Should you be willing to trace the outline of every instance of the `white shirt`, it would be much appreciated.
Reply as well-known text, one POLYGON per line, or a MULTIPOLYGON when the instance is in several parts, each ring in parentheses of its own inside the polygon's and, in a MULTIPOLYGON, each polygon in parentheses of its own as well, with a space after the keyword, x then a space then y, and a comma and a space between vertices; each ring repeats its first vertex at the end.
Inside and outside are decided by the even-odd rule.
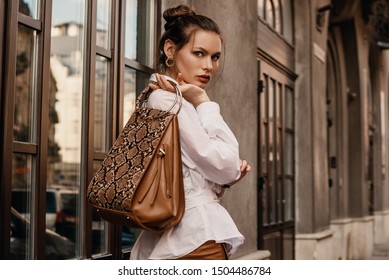
MULTIPOLYGON (((233 254, 244 241, 244 237, 240 233, 231 217, 224 207, 220 205, 218 195, 222 195, 224 190, 221 185, 230 183, 240 177, 240 163, 238 142, 220 114, 220 109, 218 104, 214 102, 204 102, 196 108, 184 99, 178 117, 182 156, 185 197, 185 212, 181 221, 178 225, 161 234, 142 231, 135 244, 131 253, 131 259, 174 259, 184 256, 209 240, 213 240, 219 243, 227 243, 228 255, 233 254)), ((155 90, 149 97, 148 106, 156 109, 168 110, 174 102, 175 94, 162 90, 155 90)))

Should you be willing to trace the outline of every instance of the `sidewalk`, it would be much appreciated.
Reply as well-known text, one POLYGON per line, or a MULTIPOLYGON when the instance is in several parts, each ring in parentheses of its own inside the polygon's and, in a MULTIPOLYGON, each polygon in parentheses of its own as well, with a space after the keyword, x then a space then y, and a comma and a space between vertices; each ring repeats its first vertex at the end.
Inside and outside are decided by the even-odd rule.
POLYGON ((374 247, 373 255, 367 260, 389 260, 389 245, 388 243, 385 243, 381 244, 375 244, 374 247))

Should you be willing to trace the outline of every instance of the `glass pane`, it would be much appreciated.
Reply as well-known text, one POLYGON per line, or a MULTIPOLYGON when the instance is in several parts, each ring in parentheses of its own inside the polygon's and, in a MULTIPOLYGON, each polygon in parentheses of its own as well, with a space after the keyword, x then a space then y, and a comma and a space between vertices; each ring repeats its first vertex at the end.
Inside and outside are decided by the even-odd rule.
POLYGON ((257 0, 257 12, 259 17, 263 19, 264 19, 264 7, 265 3, 264 5, 265 0, 257 0))
POLYGON ((273 118, 276 118, 274 111, 275 93, 275 80, 274 80, 270 78, 268 84, 268 108, 269 114, 268 119, 270 125, 271 123, 273 127, 275 119, 273 118))
POLYGON ((14 129, 14 141, 31 142, 35 142, 36 120, 37 92, 36 83, 37 56, 38 42, 36 32, 26 27, 19 25, 18 31, 17 52, 16 78, 15 93, 14 129))
POLYGON ((279 2, 279 0, 273 0, 274 6, 274 11, 275 25, 275 29, 280 35, 282 31, 281 28, 281 23, 282 19, 281 14, 281 8, 279 2))
POLYGON ((275 190, 277 182, 276 181, 276 162, 277 152, 275 148, 276 142, 276 138, 275 140, 276 134, 275 123, 275 114, 274 110, 275 102, 275 81, 272 79, 270 79, 268 87, 268 97, 269 119, 269 126, 268 124, 269 132, 269 197, 269 207, 270 223, 275 222, 276 200, 277 199, 275 190))
POLYGON ((282 6, 282 23, 283 35, 289 43, 293 43, 293 13, 292 0, 281 0, 282 6))
MULTIPOLYGON (((97 209, 93 209, 92 218, 92 254, 102 254, 107 252, 108 250, 108 223, 104 221, 104 220, 100 218, 96 210, 97 209)), ((99 169, 102 163, 102 161, 94 161, 93 166, 94 173, 99 169)))
POLYGON ((276 164, 277 174, 280 175, 282 174, 281 157, 281 142, 282 138, 281 115, 282 110, 281 105, 282 105, 281 101, 282 95, 282 88, 281 84, 277 83, 275 83, 275 96, 274 94, 275 102, 275 111, 276 115, 275 116, 274 130, 275 136, 274 134, 275 144, 274 142, 275 152, 274 150, 276 164))
POLYGON ((262 200, 262 212, 263 224, 265 225, 269 224, 268 215, 268 178, 265 178, 264 188, 263 189, 261 198, 262 200))
POLYGON ((32 207, 33 171, 33 159, 31 155, 19 154, 14 154, 13 157, 12 168, 12 180, 11 223, 11 230, 10 249, 11 259, 31 259, 31 234, 32 226, 30 222, 30 216, 32 212, 32 207))
POLYGON ((286 132, 285 135, 284 157, 284 171, 286 175, 293 175, 293 171, 294 167, 293 162, 293 148, 294 150, 293 143, 293 134, 286 132))
POLYGON ((267 174, 268 172, 268 164, 267 166, 268 158, 268 132, 269 134, 268 127, 268 114, 269 110, 267 105, 268 93, 268 87, 269 79, 265 74, 264 77, 264 91, 260 96, 260 106, 261 110, 260 114, 261 118, 261 151, 262 159, 261 157, 262 170, 262 174, 267 174))
POLYGON ((110 49, 111 45, 111 13, 112 1, 108 0, 97 0, 97 22, 96 41, 96 45, 106 49, 110 49))
POLYGON ((128 59, 135 60, 149 67, 153 67, 154 49, 154 39, 155 31, 154 26, 155 18, 154 16, 155 8, 153 0, 145 0, 141 1, 135 0, 126 0, 125 45, 125 55, 128 59))
POLYGON ((290 88, 286 86, 285 87, 285 119, 285 127, 290 129, 294 129, 294 118, 293 103, 294 105, 293 98, 293 90, 290 88))
POLYGON ((281 223, 283 218, 283 214, 282 211, 283 207, 282 190, 283 182, 281 178, 279 177, 277 180, 277 188, 276 186, 277 194, 276 192, 277 198, 277 222, 281 223))
POLYGON ((65 35, 66 32, 70 36, 77 36, 80 30, 82 33, 85 21, 85 12, 86 2, 90 2, 85 0, 71 0, 73 1, 65 0, 52 0, 53 4, 52 7, 52 11, 53 15, 52 20, 53 25, 52 32, 52 36, 59 36, 60 34, 65 35))
POLYGON ((125 57, 132 60, 136 60, 137 56, 136 50, 137 51, 136 45, 137 47, 137 14, 138 8, 137 10, 138 1, 136 0, 126 0, 125 33, 125 57))
POLYGON ((275 27, 274 20, 274 10, 273 1, 271 0, 267 0, 266 3, 266 20, 269 25, 273 28, 275 27))
POLYGON ((268 172, 268 144, 267 140, 268 130, 268 125, 264 125, 262 126, 261 143, 261 158, 262 170, 262 174, 267 174, 268 172))
POLYGON ((140 229, 132 228, 127 226, 123 226, 122 231, 122 239, 121 237, 122 245, 122 249, 130 248, 133 247, 134 244, 141 231, 140 229))
POLYGON ((39 8, 38 10, 39 4, 39 0, 19 0, 19 12, 23 14, 31 17, 35 19, 38 19, 39 13, 38 15, 39 8))
MULTIPOLYGON (((51 254, 50 258, 67 259, 79 256, 80 240, 80 226, 79 219, 81 215, 80 196, 82 141, 83 106, 84 32, 84 25, 85 19, 84 15, 86 0, 71 1, 63 0, 53 0, 52 30, 50 68, 51 72, 50 81, 48 148, 46 219, 47 230, 52 230, 63 237, 60 243, 61 249, 50 251, 46 250, 46 255, 51 254)), ((51 240, 46 239, 46 247, 50 245, 51 240)))
MULTIPOLYGON (((80 207, 78 203, 80 201, 78 188, 72 188, 61 186, 49 185, 46 194, 46 222, 47 232, 55 231, 58 234, 66 238, 61 242, 57 242, 58 246, 62 246, 61 250, 54 252, 46 250, 46 259, 68 259, 76 257, 76 251, 75 244, 79 242, 77 236, 79 228, 79 211, 80 207)), ((46 241, 46 246, 50 245, 50 241, 46 241)))
POLYGON ((276 107, 277 113, 276 111, 277 119, 277 126, 278 128, 282 128, 282 121, 283 107, 282 109, 283 103, 283 86, 282 84, 277 82, 277 94, 276 107))
POLYGON ((125 70, 124 91, 123 106, 123 125, 124 127, 132 113, 135 109, 135 103, 137 94, 138 94, 146 87, 148 83, 149 75, 136 70, 129 68, 131 67, 126 67, 125 70))
POLYGON ((126 67, 125 70, 124 88, 123 109, 123 127, 124 127, 131 115, 135 109, 136 91, 136 72, 135 70, 128 67, 126 67))
POLYGON ((94 137, 94 146, 96 151, 107 151, 109 143, 109 129, 108 125, 109 121, 108 115, 109 109, 109 63, 107 59, 98 55, 96 58, 95 87, 95 114, 94 137))
POLYGON ((283 199, 284 207, 284 215, 285 221, 288 221, 293 220, 293 205, 294 191, 293 180, 289 179, 285 179, 284 182, 284 201, 283 199))

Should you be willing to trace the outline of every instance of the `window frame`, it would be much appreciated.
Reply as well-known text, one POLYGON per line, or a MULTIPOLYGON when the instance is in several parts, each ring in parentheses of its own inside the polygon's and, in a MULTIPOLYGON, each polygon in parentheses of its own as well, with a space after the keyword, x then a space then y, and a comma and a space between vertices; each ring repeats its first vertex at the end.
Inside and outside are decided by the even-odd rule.
MULTIPOLYGON (((0 61, 3 65, 0 69, 0 84, 3 91, 7 93, 0 98, 1 133, 0 142, 2 153, 0 160, 0 223, 2 230, 0 234, 0 259, 10 259, 10 234, 11 212, 12 173, 9 166, 15 152, 34 156, 35 162, 33 192, 31 229, 31 259, 45 259, 46 207, 38 207, 46 204, 49 124, 49 108, 50 86, 46 81, 50 81, 50 60, 52 13, 53 0, 39 0, 38 19, 34 19, 24 14, 19 13, 19 1, 9 0, 0 0, 0 12, 5 28, 0 30, 0 37, 3 42, 0 48, 2 54, 0 61), (36 109, 37 115, 35 131, 36 135, 36 143, 26 143, 13 140, 14 112, 16 74, 17 33, 19 24, 38 31, 39 43, 38 56, 36 68, 37 94, 36 109)), ((124 39, 125 1, 117 0, 112 0, 111 25, 111 47, 107 49, 97 46, 96 39, 97 0, 92 0, 87 3, 85 14, 86 19, 84 37, 85 46, 83 82, 83 113, 80 173, 81 177, 79 181, 81 185, 80 247, 75 251, 81 254, 77 257, 89 259, 94 258, 92 254, 92 208, 86 201, 87 187, 93 175, 93 164, 95 160, 103 160, 106 152, 94 151, 94 100, 96 55, 101 55, 110 59, 109 72, 110 70, 109 99, 108 129, 109 147, 113 143, 122 127, 122 119, 124 70, 126 66, 146 74, 152 74, 155 70, 134 60, 129 60, 124 57, 124 39)), ((108 228, 108 252, 96 257, 100 259, 117 259, 128 258, 131 249, 122 250, 121 239, 121 226, 110 224, 108 228)), ((156 50, 161 26, 161 0, 152 0, 154 5, 154 31, 153 44, 156 50)), ((154 56, 154 65, 156 60, 154 56)))

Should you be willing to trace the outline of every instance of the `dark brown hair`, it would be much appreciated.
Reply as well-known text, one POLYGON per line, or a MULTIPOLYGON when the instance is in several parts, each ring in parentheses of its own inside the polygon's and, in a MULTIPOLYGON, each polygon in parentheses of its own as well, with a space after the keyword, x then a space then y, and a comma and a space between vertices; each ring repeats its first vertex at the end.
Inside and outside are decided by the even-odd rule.
POLYGON ((188 43, 191 37, 195 30, 201 29, 207 31, 214 32, 219 35, 222 41, 223 42, 220 30, 217 24, 211 19, 205 16, 196 14, 194 10, 184 5, 179 5, 179 6, 165 10, 163 16, 166 22, 164 26, 165 31, 162 36, 159 42, 159 70, 163 73, 165 72, 167 67, 165 63, 167 57, 164 52, 164 45, 166 40, 169 39, 176 45, 176 53, 187 43, 188 43))

